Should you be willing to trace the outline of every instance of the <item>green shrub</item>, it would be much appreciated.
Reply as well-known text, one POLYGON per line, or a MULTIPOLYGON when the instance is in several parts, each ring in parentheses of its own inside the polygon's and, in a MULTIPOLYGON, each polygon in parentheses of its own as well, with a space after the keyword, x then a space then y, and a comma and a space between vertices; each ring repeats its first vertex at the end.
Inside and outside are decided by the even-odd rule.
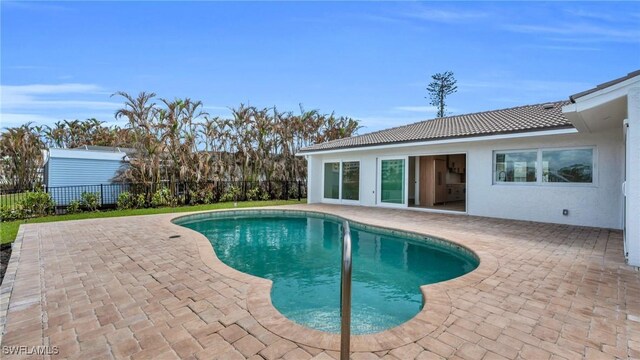
POLYGON ((53 213, 55 209, 55 203, 49 194, 42 191, 38 191, 32 192, 29 191, 24 194, 24 197, 20 200, 18 204, 22 209, 24 217, 32 217, 43 216, 48 215, 53 213))
POLYGON ((255 187, 249 190, 248 189, 246 196, 248 201, 266 201, 271 199, 271 197, 269 193, 262 188, 260 187, 255 187))
POLYGON ((168 188, 164 187, 159 189, 154 193, 152 197, 151 204, 153 207, 168 206, 166 205, 174 206, 178 202, 172 197, 168 188))
POLYGON ((215 202, 215 195, 211 189, 203 188, 195 190, 190 190, 189 192, 190 204, 210 204, 215 202))
POLYGON ((189 197, 188 195, 189 203, 190 205, 194 205, 202 202, 202 197, 200 192, 196 190, 189 190, 189 197))
POLYGON ((215 195, 213 191, 209 190, 205 192, 204 203, 207 204, 212 204, 216 202, 215 195))
POLYGON ((83 192, 81 195, 80 205, 89 211, 97 211, 97 210, 100 205, 99 193, 87 192, 83 192))
POLYGON ((251 188, 253 189, 248 190, 246 196, 248 201, 254 201, 262 199, 263 195, 263 191, 262 188, 258 187, 251 188))
POLYGON ((274 199, 278 199, 278 200, 283 198, 283 190, 282 188, 278 186, 279 187, 273 187, 271 190, 273 194, 274 198, 274 199))
POLYGON ((222 196, 221 195, 220 202, 227 202, 236 201, 240 193, 240 191, 239 187, 233 186, 234 185, 227 187, 225 192, 222 196))
POLYGON ((71 201, 70 201, 66 209, 67 213, 69 214, 73 214, 82 212, 81 203, 77 200, 73 200, 71 201))
POLYGON ((136 208, 142 208, 146 207, 146 198, 144 194, 138 194, 138 195, 134 197, 132 196, 131 202, 132 200, 132 206, 136 208))
POLYGON ((15 220, 24 219, 25 218, 25 214, 21 205, 19 204, 18 204, 14 207, 4 206, 0 207, 0 221, 11 221, 15 220))
POLYGON ((291 184, 288 190, 288 197, 290 198, 294 198, 294 199, 298 197, 298 188, 297 184, 291 184))
POLYGON ((210 185, 205 184, 203 187, 199 188, 198 192, 199 196, 199 201, 200 201, 204 204, 211 204, 216 202, 216 196, 214 192, 214 188, 210 185))
POLYGON ((132 198, 132 194, 131 194, 127 191, 123 191, 125 192, 121 192, 118 196, 117 203, 117 208, 122 210, 125 209, 129 209, 133 208, 132 198))
POLYGON ((128 209, 137 209, 146 207, 146 199, 145 194, 134 194, 127 191, 123 191, 118 195, 117 204, 117 208, 121 210, 128 209))

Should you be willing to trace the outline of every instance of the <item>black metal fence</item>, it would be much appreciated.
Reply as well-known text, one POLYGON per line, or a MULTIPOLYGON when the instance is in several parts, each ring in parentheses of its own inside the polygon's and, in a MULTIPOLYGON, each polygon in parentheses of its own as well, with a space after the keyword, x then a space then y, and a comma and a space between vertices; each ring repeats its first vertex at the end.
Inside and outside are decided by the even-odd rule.
MULTIPOLYGON (((120 183, 56 187, 43 187, 42 190, 48 193, 54 201, 57 209, 64 209, 74 201, 81 202, 83 193, 93 193, 98 197, 99 207, 103 209, 116 207, 121 194, 127 192, 132 199, 136 199, 137 205, 147 207, 161 205, 191 205, 229 201, 268 200, 276 200, 301 199, 307 197, 307 185, 305 181, 209 181, 197 183, 184 183, 180 182, 140 184, 120 183), (168 202, 158 204, 158 200, 168 202)), ((14 208, 24 198, 25 190, 11 189, 2 189, 0 193, 0 206, 7 208, 14 208)))

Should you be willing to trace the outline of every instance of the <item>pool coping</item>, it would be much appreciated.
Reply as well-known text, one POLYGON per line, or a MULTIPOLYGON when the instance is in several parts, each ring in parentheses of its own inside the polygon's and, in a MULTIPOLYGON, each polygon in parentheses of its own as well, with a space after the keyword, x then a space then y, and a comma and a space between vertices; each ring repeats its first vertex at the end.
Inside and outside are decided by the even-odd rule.
POLYGON ((335 351, 340 350, 340 335, 309 328, 289 320, 274 307, 271 301, 271 293, 272 281, 239 271, 223 263, 217 256, 211 243, 203 234, 174 223, 181 218, 205 217, 213 213, 240 213, 244 215, 253 213, 268 214, 278 213, 311 214, 322 217, 349 221, 364 227, 374 227, 385 231, 406 234, 416 238, 427 236, 439 242, 443 242, 470 252, 480 261, 478 267, 469 273, 447 281, 420 286, 424 306, 413 318, 395 327, 378 333, 362 335, 351 335, 351 352, 368 351, 385 351, 412 343, 432 333, 446 321, 452 311, 451 300, 447 291, 477 284, 497 271, 499 263, 496 257, 485 251, 449 238, 444 238, 421 232, 396 229, 367 222, 361 219, 356 220, 348 216, 339 216, 316 210, 278 209, 271 208, 253 209, 242 209, 219 210, 177 215, 169 219, 171 224, 193 235, 202 261, 211 269, 230 278, 250 285, 247 295, 247 309, 257 322, 270 331, 286 339, 304 345, 335 351))

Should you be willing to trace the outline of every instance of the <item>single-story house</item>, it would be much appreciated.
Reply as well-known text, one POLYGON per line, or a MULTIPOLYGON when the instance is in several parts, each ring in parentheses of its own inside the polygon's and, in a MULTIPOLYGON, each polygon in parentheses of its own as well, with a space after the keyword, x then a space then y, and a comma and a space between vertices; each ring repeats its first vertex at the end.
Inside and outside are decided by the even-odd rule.
POLYGON ((121 190, 119 186, 105 186, 113 183, 115 178, 128 162, 127 154, 132 152, 132 149, 125 148, 98 146, 84 146, 79 148, 67 149, 50 148, 46 151, 44 167, 44 183, 56 204, 61 206, 68 205, 71 200, 79 200, 82 192, 90 192, 99 193, 101 199, 104 204, 115 204, 121 190))
POLYGON ((308 159, 308 202, 374 206, 482 216, 521 220, 623 229, 625 238, 625 254, 630 264, 640 267, 640 70, 572 96, 567 100, 440 118, 310 146, 299 152, 308 159))

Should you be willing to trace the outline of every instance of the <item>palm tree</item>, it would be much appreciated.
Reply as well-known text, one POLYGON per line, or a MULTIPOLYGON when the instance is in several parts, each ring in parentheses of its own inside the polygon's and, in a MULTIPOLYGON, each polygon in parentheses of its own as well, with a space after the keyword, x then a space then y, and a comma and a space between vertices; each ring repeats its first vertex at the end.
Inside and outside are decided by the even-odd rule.
POLYGON ((32 184, 38 167, 42 163, 40 151, 46 144, 50 147, 71 148, 86 145, 121 146, 133 147, 135 152, 129 155, 130 162, 121 175, 122 180, 138 183, 178 182, 195 184, 215 180, 247 181, 264 180, 305 180, 307 172, 305 159, 296 155, 301 148, 316 143, 337 139, 355 134, 360 127, 358 121, 347 117, 338 117, 333 114, 323 114, 316 110, 306 110, 300 104, 300 113, 282 112, 275 107, 261 109, 243 104, 231 109, 232 118, 209 117, 203 110, 203 103, 186 98, 171 100, 161 99, 156 103, 156 93, 142 92, 135 97, 125 92, 118 92, 112 95, 124 98, 123 107, 115 112, 116 119, 127 119, 127 125, 123 128, 116 126, 109 127, 97 119, 59 121, 52 126, 37 127, 30 124, 17 128, 8 129, 2 135, 3 176, 21 186, 32 184))
POLYGON ((2 182, 16 189, 25 190, 33 188, 39 182, 39 170, 42 166, 42 151, 46 147, 41 139, 39 131, 30 122, 19 127, 10 128, 6 128, 0 137, 0 155, 2 162, 0 178, 2 182))
POLYGON ((135 153, 130 156, 130 165, 123 175, 124 178, 130 181, 145 183, 152 183, 161 181, 161 161, 160 157, 163 149, 157 126, 153 123, 158 111, 156 104, 152 101, 156 93, 150 93, 142 92, 135 98, 125 92, 117 92, 111 96, 118 95, 124 97, 125 101, 124 107, 116 111, 115 115, 116 119, 125 118, 128 120, 127 128, 131 130, 131 135, 134 142, 135 153))

